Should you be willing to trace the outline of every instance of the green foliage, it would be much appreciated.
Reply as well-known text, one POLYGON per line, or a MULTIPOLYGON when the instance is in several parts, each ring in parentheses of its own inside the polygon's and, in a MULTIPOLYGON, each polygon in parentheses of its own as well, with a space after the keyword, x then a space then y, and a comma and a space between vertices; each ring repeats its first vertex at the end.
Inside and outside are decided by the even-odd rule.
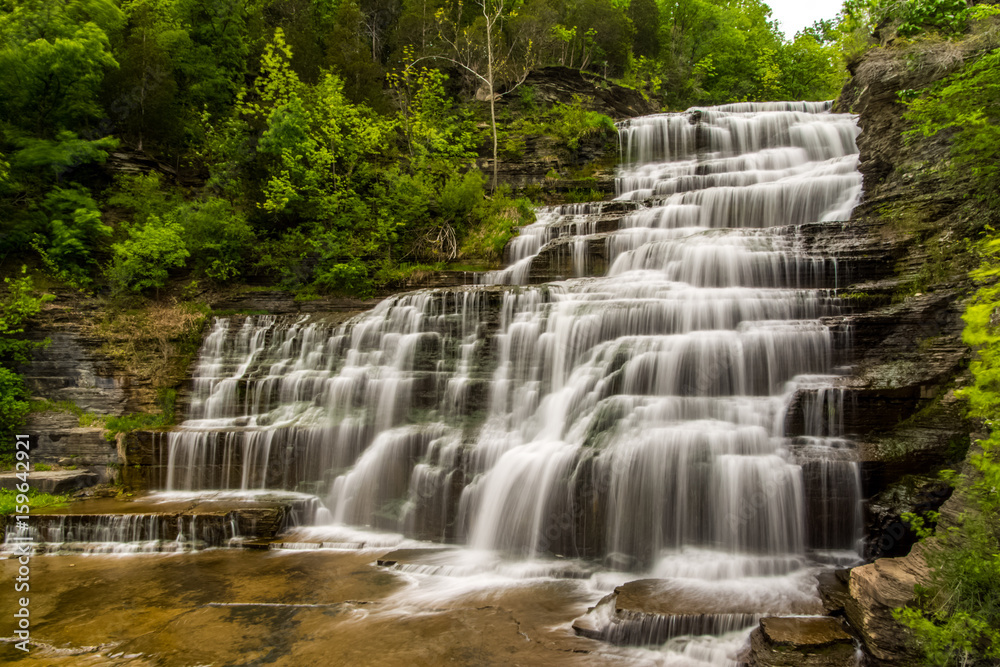
POLYGON ((39 342, 22 339, 26 322, 40 311, 43 304, 52 299, 52 295, 33 296, 33 283, 23 266, 20 278, 4 278, 5 291, 0 296, 0 459, 6 461, 12 456, 14 436, 20 428, 29 410, 28 394, 21 376, 14 371, 14 366, 29 360, 34 349, 48 344, 48 340, 39 342))
POLYGON ((585 108, 592 100, 576 96, 571 104, 556 103, 546 110, 520 117, 510 124, 507 134, 516 137, 525 134, 541 134, 553 137, 564 143, 571 150, 576 150, 579 146, 580 141, 592 136, 603 136, 610 140, 617 136, 617 130, 612 119, 605 115, 585 108))
POLYGON ((399 73, 391 73, 389 77, 391 86, 398 92, 401 109, 398 120, 405 133, 410 158, 415 168, 429 168, 439 170, 443 167, 467 165, 475 155, 475 149, 481 141, 470 113, 466 109, 457 108, 447 95, 444 87, 449 77, 438 70, 422 67, 416 68, 409 64, 399 73))
POLYGON ((69 188, 54 187, 45 198, 43 206, 48 218, 48 226, 46 235, 36 235, 33 245, 52 275, 73 286, 84 287, 91 285, 95 262, 91 252, 103 239, 111 235, 112 229, 102 223, 100 210, 87 191, 79 186, 69 188))
POLYGON ((109 191, 107 200, 110 207, 124 208, 129 212, 131 223, 135 225, 144 224, 152 215, 165 216, 179 205, 180 199, 176 193, 165 188, 160 175, 155 171, 148 174, 130 175, 120 175, 116 178, 113 188, 109 191))
POLYGON ((1000 164, 989 157, 1000 150, 1000 77, 996 76, 1000 68, 1000 50, 995 50, 968 64, 961 70, 935 85, 922 96, 909 101, 906 117, 913 125, 910 136, 933 136, 946 131, 952 133, 952 146, 953 170, 971 173, 975 181, 975 195, 991 206, 1000 202, 1000 164))
POLYGON ((910 519, 920 538, 935 541, 934 547, 924 551, 932 572, 929 585, 920 589, 914 605, 895 611, 897 619, 910 628, 929 665, 947 666, 1000 660, 1000 524, 997 519, 1000 514, 1000 429, 996 417, 1000 412, 1000 334, 994 317, 1000 310, 1000 239, 990 227, 988 236, 979 243, 981 265, 970 274, 981 286, 965 310, 963 340, 976 350, 976 358, 970 365, 974 382, 957 393, 968 401, 970 415, 984 420, 990 435, 977 443, 982 451, 969 458, 975 472, 964 479, 950 470, 945 480, 956 486, 968 509, 952 527, 932 533, 922 521, 910 519))
POLYGON ((0 21, 0 86, 4 93, 0 98, 0 117, 23 132, 30 132, 41 138, 54 138, 61 130, 76 130, 103 116, 99 95, 104 72, 119 65, 111 52, 110 36, 122 26, 123 16, 110 0, 29 0, 14 2, 7 0, 0 21))
POLYGON ((29 361, 32 351, 47 344, 49 341, 37 342, 22 339, 26 322, 40 311, 43 304, 54 299, 52 295, 33 296, 34 288, 32 278, 27 275, 26 268, 22 266, 20 278, 4 278, 5 292, 0 295, 0 364, 10 365, 29 361))
POLYGON ((964 31, 968 22, 970 8, 965 0, 907 0, 900 5, 887 7, 885 11, 895 13, 901 21, 901 25, 897 29, 897 33, 902 36, 908 37, 928 29, 934 29, 947 33, 956 33, 964 31))
POLYGON ((179 208, 172 219, 183 225, 187 245, 193 258, 192 269, 217 283, 229 282, 243 275, 247 267, 252 264, 256 253, 256 233, 243 214, 228 201, 217 198, 209 198, 203 201, 194 202, 179 208))
POLYGON ((16 508, 23 504, 18 502, 19 495, 26 495, 28 499, 28 505, 33 510, 48 507, 56 507, 64 505, 70 501, 69 495, 54 495, 40 492, 30 487, 26 494, 21 494, 15 490, 4 489, 0 489, 0 516, 11 515, 17 513, 16 508))
MULTIPOLYGON (((191 262, 171 263, 172 268, 187 265, 197 274, 217 283, 229 282, 245 274, 247 268, 254 264, 257 254, 257 235, 245 215, 228 200, 210 196, 206 198, 185 202, 164 186, 156 172, 145 175, 119 177, 108 199, 110 205, 128 210, 131 214, 130 241, 135 241, 136 230, 150 227, 162 227, 164 221, 175 231, 179 225, 183 230, 183 246, 190 254, 191 262)), ((125 260, 116 249, 116 261, 125 260)), ((122 270, 113 266, 111 272, 122 270)), ((131 249, 135 243, 126 246, 131 249)))
POLYGON ((9 369, 0 366, 0 439, 0 460, 9 466, 9 460, 13 451, 13 440, 29 411, 28 395, 21 376, 9 369))
POLYGON ((183 267, 190 254, 184 241, 184 229, 179 223, 161 219, 152 214, 144 224, 130 228, 127 240, 112 245, 113 259, 107 270, 107 274, 115 290, 120 293, 139 292, 164 286, 169 274, 169 269, 183 267))
POLYGON ((11 168, 20 179, 29 183, 43 183, 49 179, 58 181, 63 175, 77 167, 95 162, 103 163, 107 156, 107 151, 114 149, 118 142, 110 137, 96 140, 83 140, 70 130, 60 130, 53 139, 41 138, 31 138, 14 135, 12 141, 17 150, 11 154, 11 168))
POLYGON ((780 75, 775 85, 777 98, 796 100, 816 100, 833 99, 838 95, 846 77, 846 72, 836 46, 832 44, 823 44, 822 37, 810 31, 797 34, 793 42, 781 49, 776 59, 780 70, 780 75))
POLYGON ((476 259, 494 263, 498 263, 502 257, 503 250, 509 240, 516 235, 518 228, 532 223, 535 219, 532 202, 525 198, 512 198, 507 190, 501 189, 492 198, 484 200, 474 213, 475 220, 460 245, 459 256, 463 259, 476 259))
POLYGON ((551 119, 547 126, 547 133, 557 137, 565 141, 570 150, 575 150, 578 146, 580 140, 588 136, 599 134, 604 134, 609 137, 617 136, 617 130, 612 119, 604 114, 587 110, 584 106, 585 101, 576 96, 573 104, 560 104, 554 105, 551 111, 551 119))
POLYGON ((144 413, 130 413, 120 416, 107 417, 102 420, 105 431, 105 439, 113 443, 118 435, 138 430, 162 429, 173 423, 172 415, 144 413))

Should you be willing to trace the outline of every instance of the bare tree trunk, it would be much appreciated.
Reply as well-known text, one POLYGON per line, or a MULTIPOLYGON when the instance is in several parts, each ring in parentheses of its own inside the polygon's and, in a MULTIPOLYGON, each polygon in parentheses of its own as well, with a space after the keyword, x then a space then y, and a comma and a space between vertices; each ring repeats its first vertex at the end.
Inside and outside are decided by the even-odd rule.
POLYGON ((494 77, 493 69, 492 30, 493 25, 484 3, 483 8, 486 18, 487 72, 488 91, 490 100, 491 122, 493 145, 493 168, 492 191, 496 191, 497 187, 498 173, 498 141, 495 110, 494 77))

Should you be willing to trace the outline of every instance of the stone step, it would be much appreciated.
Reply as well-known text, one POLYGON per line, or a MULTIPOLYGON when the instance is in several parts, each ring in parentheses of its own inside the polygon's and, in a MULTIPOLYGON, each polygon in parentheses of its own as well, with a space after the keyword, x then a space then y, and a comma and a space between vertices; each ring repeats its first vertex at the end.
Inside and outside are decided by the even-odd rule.
MULTIPOLYGON (((99 475, 88 470, 54 470, 50 471, 31 471, 27 477, 30 488, 40 492, 51 494, 66 494, 98 484, 100 480, 99 475)), ((14 491, 21 482, 16 472, 0 473, 0 488, 14 491)))
POLYGON ((820 605, 788 601, 772 596, 752 603, 742 596, 706 595, 703 590, 670 579, 641 579, 619 586, 585 614, 573 621, 573 629, 579 635, 619 645, 659 645, 672 638, 687 635, 719 635, 751 627, 763 617, 783 613, 816 613, 822 610, 820 605))
POLYGON ((742 663, 747 667, 854 667, 858 664, 855 645, 852 636, 846 632, 840 620, 829 616, 812 617, 766 617, 761 619, 758 627, 753 631, 749 650, 742 658, 742 663))
MULTIPOLYGON (((279 533, 293 526, 312 522, 318 505, 315 497, 304 494, 282 493, 245 493, 206 492, 197 494, 153 494, 127 501, 111 498, 89 499, 64 506, 34 510, 28 522, 30 534, 36 545, 59 545, 70 543, 69 549, 73 551, 87 550, 80 544, 184 543, 190 548, 238 546, 233 540, 273 540, 279 533)), ((17 528, 13 517, 8 517, 5 531, 10 537, 17 528)))

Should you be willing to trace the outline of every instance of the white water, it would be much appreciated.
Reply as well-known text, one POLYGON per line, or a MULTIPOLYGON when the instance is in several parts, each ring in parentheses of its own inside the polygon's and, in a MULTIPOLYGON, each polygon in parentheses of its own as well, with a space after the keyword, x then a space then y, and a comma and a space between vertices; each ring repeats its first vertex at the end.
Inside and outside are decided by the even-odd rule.
MULTIPOLYGON (((163 444, 166 489, 277 488, 312 491, 324 497, 336 524, 391 531, 405 537, 459 543, 492 557, 491 573, 555 553, 616 571, 646 572, 708 600, 738 600, 740 624, 764 612, 799 613, 816 601, 808 569, 816 562, 850 558, 861 530, 858 470, 851 443, 843 437, 830 331, 818 318, 838 314, 841 267, 834 258, 809 255, 803 223, 841 224, 860 196, 854 117, 830 114, 826 104, 794 104, 738 105, 636 119, 622 124, 623 165, 618 180, 618 198, 643 203, 608 233, 596 233, 601 206, 548 207, 508 247, 510 268, 484 275, 480 286, 397 295, 347 324, 278 317, 218 318, 201 351, 189 417, 163 444), (526 287, 534 258, 569 236, 575 277, 526 287), (604 242, 610 267, 604 276, 586 276, 587 249, 604 242), (802 432, 786 433, 787 412, 796 396, 804 416, 802 432)), ((716 663, 734 641, 728 633, 716 643, 692 642, 663 649, 716 663)), ((485 570, 457 562, 445 575, 469 577, 485 570)))

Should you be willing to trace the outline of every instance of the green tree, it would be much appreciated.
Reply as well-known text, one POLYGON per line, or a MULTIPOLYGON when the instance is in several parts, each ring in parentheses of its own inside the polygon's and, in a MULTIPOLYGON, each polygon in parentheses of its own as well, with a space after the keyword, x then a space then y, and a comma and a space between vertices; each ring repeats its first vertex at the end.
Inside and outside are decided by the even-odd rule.
POLYGON ((636 57, 657 58, 660 50, 659 35, 661 21, 659 4, 654 0, 631 0, 628 5, 628 17, 631 22, 635 32, 632 51, 636 57))
POLYGON ((182 268, 190 254, 186 246, 183 227, 177 222, 162 220, 154 214, 144 224, 130 228, 127 239, 112 246, 113 259, 106 272, 114 288, 120 295, 129 292, 137 293, 152 289, 157 290, 165 285, 171 268, 182 268))
POLYGON ((779 98, 795 100, 827 100, 836 97, 846 78, 846 72, 839 54, 834 45, 823 45, 815 33, 804 31, 796 35, 793 42, 784 45, 780 48, 776 59, 780 72, 777 94, 779 98))
POLYGON ((103 223, 97 204, 84 188, 76 185, 68 188, 57 187, 50 191, 43 202, 43 209, 48 219, 46 233, 36 235, 33 244, 52 275, 74 286, 87 287, 92 283, 96 263, 93 252, 99 243, 111 235, 112 229, 103 223))

